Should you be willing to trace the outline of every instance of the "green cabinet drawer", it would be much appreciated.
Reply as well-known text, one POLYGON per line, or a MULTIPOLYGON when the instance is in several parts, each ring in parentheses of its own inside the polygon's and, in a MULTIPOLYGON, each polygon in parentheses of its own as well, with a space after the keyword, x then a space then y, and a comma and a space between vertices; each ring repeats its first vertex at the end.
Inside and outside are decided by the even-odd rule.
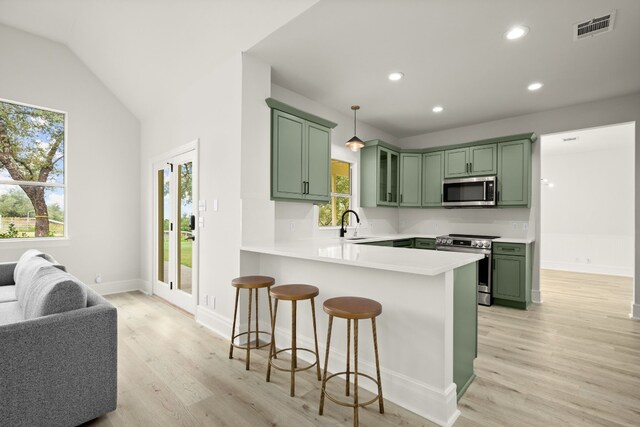
POLYGON ((393 241, 389 240, 390 241, 382 241, 368 242, 358 243, 361 244, 366 245, 379 246, 392 247, 393 245, 393 241))
POLYGON ((416 238, 415 241, 415 248, 420 249, 435 250, 436 243, 435 239, 420 238, 416 238))
POLYGON ((505 255, 526 256, 526 245, 517 243, 493 243, 493 255, 505 255))
POLYGON ((398 247, 413 248, 414 246, 414 239, 403 239, 399 240, 394 240, 393 243, 393 247, 398 247))

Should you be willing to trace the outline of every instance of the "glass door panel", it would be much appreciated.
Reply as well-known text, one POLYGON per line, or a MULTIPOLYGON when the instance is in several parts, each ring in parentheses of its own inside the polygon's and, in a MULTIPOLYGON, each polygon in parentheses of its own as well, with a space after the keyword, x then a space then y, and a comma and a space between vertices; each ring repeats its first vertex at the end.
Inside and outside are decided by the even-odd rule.
POLYGON ((157 199, 158 219, 157 251, 158 251, 157 273, 159 281, 169 285, 170 274, 169 270, 171 262, 170 250, 171 204, 170 193, 171 181, 171 171, 168 165, 166 167, 157 171, 157 180, 158 195, 157 199))
POLYGON ((178 202, 179 234, 178 257, 179 261, 178 282, 178 289, 188 293, 192 293, 192 288, 193 282, 192 277, 193 253, 195 218, 193 214, 192 185, 192 162, 187 162, 178 165, 178 174, 179 178, 178 185, 178 202))

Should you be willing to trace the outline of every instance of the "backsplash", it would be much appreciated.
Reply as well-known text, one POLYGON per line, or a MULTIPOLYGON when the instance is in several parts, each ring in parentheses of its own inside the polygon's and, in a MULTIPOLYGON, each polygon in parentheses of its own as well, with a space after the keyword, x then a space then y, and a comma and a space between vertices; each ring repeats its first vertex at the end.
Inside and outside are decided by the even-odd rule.
POLYGON ((504 237, 531 238, 535 236, 535 223, 531 209, 503 209, 497 208, 475 209, 404 209, 399 209, 399 232, 403 234, 418 234, 440 235, 452 233, 494 235, 504 237))

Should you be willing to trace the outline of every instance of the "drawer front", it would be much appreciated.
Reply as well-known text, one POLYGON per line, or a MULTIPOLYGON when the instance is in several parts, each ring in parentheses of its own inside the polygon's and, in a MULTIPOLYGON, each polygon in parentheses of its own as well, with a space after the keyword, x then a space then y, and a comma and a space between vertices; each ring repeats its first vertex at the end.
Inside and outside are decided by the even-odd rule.
POLYGON ((526 245, 517 243, 493 243, 493 254, 500 255, 507 255, 526 256, 526 245))
POLYGON ((412 239, 403 239, 401 240, 394 240, 393 243, 393 247, 400 247, 413 248, 414 246, 414 240, 412 239))
POLYGON ((436 245, 436 243, 435 239, 422 239, 418 238, 416 239, 415 240, 415 248, 421 249, 434 250, 436 245))

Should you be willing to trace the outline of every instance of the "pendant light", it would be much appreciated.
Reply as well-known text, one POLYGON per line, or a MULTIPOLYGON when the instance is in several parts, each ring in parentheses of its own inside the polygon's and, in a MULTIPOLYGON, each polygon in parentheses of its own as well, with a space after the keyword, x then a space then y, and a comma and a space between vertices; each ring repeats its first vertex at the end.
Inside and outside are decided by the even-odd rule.
POLYGON ((357 132, 356 131, 356 120, 357 110, 361 109, 357 104, 350 107, 354 112, 354 136, 350 140, 346 142, 346 146, 352 151, 356 152, 365 146, 364 142, 356 136, 357 132))

